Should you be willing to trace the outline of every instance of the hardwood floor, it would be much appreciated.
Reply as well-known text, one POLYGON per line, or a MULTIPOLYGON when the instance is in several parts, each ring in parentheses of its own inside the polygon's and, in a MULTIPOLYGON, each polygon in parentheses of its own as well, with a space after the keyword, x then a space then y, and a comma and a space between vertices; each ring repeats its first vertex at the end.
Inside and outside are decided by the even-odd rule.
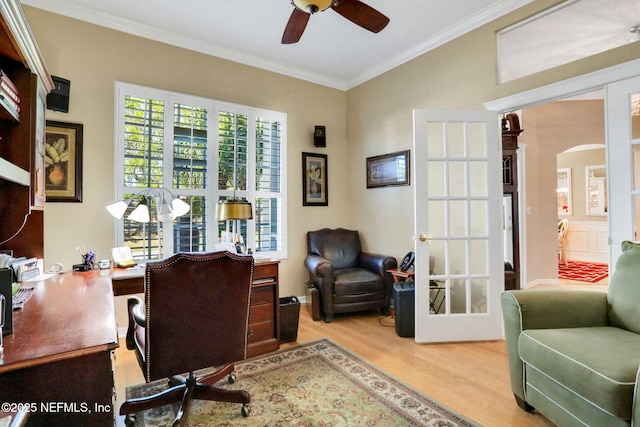
MULTIPOLYGON (((483 426, 553 426, 543 415, 526 413, 517 406, 510 390, 507 363, 505 341, 467 343, 452 343, 419 345, 411 338, 397 337, 392 318, 382 318, 380 313, 367 313, 336 316, 333 322, 328 324, 321 320, 313 322, 304 305, 301 308, 298 336, 299 343, 326 337, 338 343, 364 359, 411 385, 441 403, 483 426)), ((114 373, 117 396, 115 412, 119 411, 120 404, 125 400, 125 387, 145 382, 132 351, 127 351, 123 339, 115 353, 114 373)), ((117 426, 125 426, 122 417, 117 417, 117 426)))

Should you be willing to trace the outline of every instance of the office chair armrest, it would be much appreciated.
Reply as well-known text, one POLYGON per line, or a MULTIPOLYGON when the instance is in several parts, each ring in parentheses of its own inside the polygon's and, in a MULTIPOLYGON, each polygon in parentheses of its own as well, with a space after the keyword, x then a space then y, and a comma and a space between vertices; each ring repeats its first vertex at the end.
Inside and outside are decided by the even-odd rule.
POLYGON ((135 342, 134 338, 136 325, 143 327, 146 327, 146 321, 143 302, 138 296, 135 296, 128 298, 127 303, 129 317, 128 327, 126 337, 126 343, 127 349, 132 350, 135 348, 135 342))

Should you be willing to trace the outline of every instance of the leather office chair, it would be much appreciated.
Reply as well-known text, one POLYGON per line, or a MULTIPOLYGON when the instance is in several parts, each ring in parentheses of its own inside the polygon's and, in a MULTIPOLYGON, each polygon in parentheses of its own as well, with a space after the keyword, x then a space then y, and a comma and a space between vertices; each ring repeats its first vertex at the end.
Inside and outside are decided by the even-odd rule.
POLYGON ((393 283, 393 278, 387 270, 397 268, 397 261, 394 257, 377 254, 362 252, 360 239, 358 231, 342 229, 325 229, 307 232, 308 254, 305 260, 305 265, 309 271, 311 283, 318 289, 325 322, 332 322, 334 314, 376 309, 381 309, 384 314, 389 313, 393 283))
POLYGON ((145 302, 136 296, 128 299, 129 323, 126 339, 127 349, 134 350, 147 382, 168 377, 170 388, 156 395, 128 400, 119 408, 122 416, 177 402, 182 402, 174 423, 177 427, 185 418, 192 399, 242 403, 242 415, 249 416, 250 394, 242 390, 223 390, 213 385, 228 375, 230 383, 235 381, 233 362, 246 358, 250 298, 253 272, 253 258, 240 256, 223 251, 208 253, 180 253, 160 261, 147 263, 145 270, 145 302), (222 366, 214 372, 201 378, 195 378, 193 371, 212 366, 222 366), (177 374, 186 373, 186 378, 179 378, 177 374))

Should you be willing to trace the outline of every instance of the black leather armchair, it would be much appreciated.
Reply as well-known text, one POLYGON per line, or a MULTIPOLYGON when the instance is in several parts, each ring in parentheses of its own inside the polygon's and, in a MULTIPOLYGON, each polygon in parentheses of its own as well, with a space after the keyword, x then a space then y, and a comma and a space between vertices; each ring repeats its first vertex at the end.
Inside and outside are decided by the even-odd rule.
POLYGON ((359 232, 340 228, 336 229, 325 229, 307 232, 308 254, 305 260, 305 265, 309 271, 311 283, 318 289, 324 315, 325 322, 331 322, 335 313, 345 313, 376 309, 382 310, 383 314, 388 314, 391 301, 393 278, 387 270, 397 268, 397 261, 394 257, 377 254, 362 252, 359 232))

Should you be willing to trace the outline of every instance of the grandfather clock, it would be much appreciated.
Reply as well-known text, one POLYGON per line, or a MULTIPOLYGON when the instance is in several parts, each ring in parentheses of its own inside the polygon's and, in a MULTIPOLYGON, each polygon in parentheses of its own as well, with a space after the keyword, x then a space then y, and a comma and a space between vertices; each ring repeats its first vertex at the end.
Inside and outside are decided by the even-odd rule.
POLYGON ((502 120, 502 145, 503 211, 504 225, 503 223, 505 274, 505 290, 520 289, 519 231, 518 204, 518 185, 517 162, 518 136, 522 132, 517 114, 509 113, 502 120))

